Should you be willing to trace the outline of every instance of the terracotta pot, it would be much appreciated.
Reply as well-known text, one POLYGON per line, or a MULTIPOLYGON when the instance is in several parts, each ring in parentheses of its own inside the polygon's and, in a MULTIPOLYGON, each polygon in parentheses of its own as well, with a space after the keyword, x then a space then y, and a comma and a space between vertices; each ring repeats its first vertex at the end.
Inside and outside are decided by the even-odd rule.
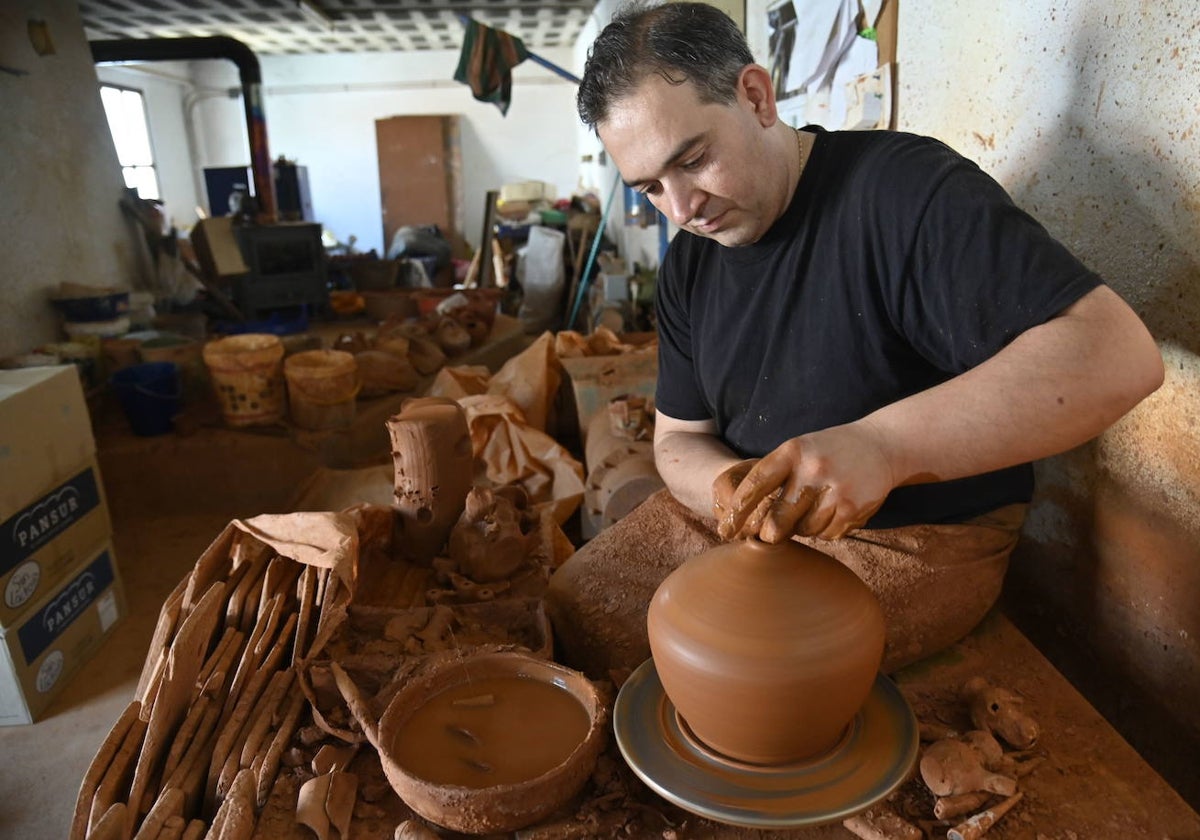
POLYGON ((648 631, 650 647, 663 688, 692 733, 709 748, 733 760, 757 764, 779 764, 813 757, 833 747, 867 698, 881 662, 884 642, 884 617, 875 596, 855 574, 826 554, 794 542, 772 545, 755 539, 716 546, 687 561, 662 582, 648 608, 648 631))
MULTIPOLYGON (((393 789, 414 812, 433 823, 464 834, 505 834, 538 823, 570 801, 586 784, 605 745, 608 719, 606 703, 595 685, 582 674, 523 650, 494 650, 485 646, 464 656, 459 651, 431 656, 422 670, 408 680, 392 700, 377 725, 355 714, 380 755, 381 765, 393 789), (483 685, 493 678, 519 678, 557 687, 578 701, 586 718, 586 728, 561 762, 536 776, 485 786, 475 786, 431 781, 407 766, 401 755, 404 746, 401 740, 411 719, 438 696, 465 685, 483 685)), ((530 717, 525 726, 542 727, 541 737, 525 739, 535 749, 534 741, 552 740, 556 733, 546 730, 548 722, 530 717)), ((474 747, 469 743, 456 745, 457 750, 469 755, 474 747)), ((529 715, 515 711, 514 726, 529 715)), ((366 708, 360 697, 351 706, 352 710, 366 708)), ((344 672, 338 686, 346 682, 344 672)))

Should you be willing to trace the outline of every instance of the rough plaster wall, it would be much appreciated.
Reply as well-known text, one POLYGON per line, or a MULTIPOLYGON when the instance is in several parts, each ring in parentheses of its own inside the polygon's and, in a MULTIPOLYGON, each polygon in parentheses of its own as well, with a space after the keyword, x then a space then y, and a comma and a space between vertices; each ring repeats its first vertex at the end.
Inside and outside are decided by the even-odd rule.
POLYGON ((1069 676, 1146 752, 1175 756, 1162 769, 1193 802, 1200 800, 1194 769, 1200 735, 1200 537, 1200 237, 1200 107, 1193 88, 1200 75, 1200 29, 1191 0, 1150 3, 1039 0, 1017 5, 968 0, 954 4, 901 0, 899 39, 899 128, 937 136, 977 161, 1132 304, 1160 342, 1168 374, 1163 388, 1092 444, 1038 465, 1038 494, 1010 573, 1009 602, 1069 676))
POLYGON ((96 75, 77 10, 72 2, 0 2, 0 64, 28 72, 23 77, 0 72, 0 203, 0 240, 4 249, 1 277, 4 299, 0 311, 0 358, 24 352, 38 345, 60 339, 47 292, 63 280, 99 286, 128 286, 135 280, 134 239, 118 207, 123 181, 99 96, 96 75), (56 52, 39 58, 26 35, 29 19, 46 21, 56 52))

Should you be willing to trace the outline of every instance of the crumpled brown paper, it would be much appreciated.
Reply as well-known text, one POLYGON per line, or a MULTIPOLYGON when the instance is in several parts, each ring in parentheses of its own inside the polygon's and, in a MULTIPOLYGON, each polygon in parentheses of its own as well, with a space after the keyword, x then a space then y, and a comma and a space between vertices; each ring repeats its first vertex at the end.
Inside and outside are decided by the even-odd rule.
POLYGON ((475 456, 484 463, 486 478, 495 485, 520 484, 535 504, 554 502, 554 519, 561 525, 575 511, 582 500, 584 488, 584 472, 582 464, 550 436, 527 423, 520 407, 506 396, 489 394, 465 397, 458 401, 465 411, 475 456))
POLYGON ((296 512, 285 514, 263 514, 247 520, 233 519, 233 525, 272 547, 279 554, 307 565, 330 569, 352 594, 357 580, 358 534, 354 518, 346 513, 328 512, 296 512))
POLYGON ((427 392, 428 397, 442 397, 457 400, 467 396, 487 393, 491 374, 487 367, 482 365, 444 366, 436 375, 427 392))
POLYGON ((560 365, 555 350, 553 333, 545 332, 526 349, 506 362, 488 383, 487 394, 506 396, 520 408, 528 425, 543 432, 547 430, 551 411, 562 377, 560 365))
POLYGON ((590 356, 617 355, 623 353, 642 350, 657 346, 657 340, 652 340, 646 343, 633 343, 622 340, 617 334, 607 327, 600 326, 588 336, 575 331, 560 331, 555 338, 555 351, 559 359, 590 356))

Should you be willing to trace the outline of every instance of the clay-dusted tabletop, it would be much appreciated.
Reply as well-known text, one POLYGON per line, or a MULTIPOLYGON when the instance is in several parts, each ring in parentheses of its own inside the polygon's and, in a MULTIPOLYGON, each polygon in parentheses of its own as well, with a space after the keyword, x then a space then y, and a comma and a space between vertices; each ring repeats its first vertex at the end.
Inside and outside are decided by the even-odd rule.
MULTIPOLYGON (((1200 840, 1199 817, 1003 615, 994 612, 967 638, 944 653, 913 665, 893 676, 921 719, 968 729, 957 691, 964 681, 978 673, 1025 696, 1029 710, 1041 722, 1042 734, 1038 747, 1046 761, 1020 782, 1025 800, 985 835, 992 840, 1200 840)), ((759 838, 782 840, 853 840, 854 835, 839 824, 799 830, 767 831, 726 826, 692 816, 661 799, 627 770, 611 738, 605 757, 618 780, 601 792, 589 784, 573 811, 515 834, 517 840, 624 837, 724 840, 759 838)), ((391 794, 375 804, 378 811, 371 819, 356 819, 351 835, 362 840, 391 840, 394 824, 410 815, 401 802, 391 794)), ((279 785, 259 824, 255 838, 311 838, 301 826, 287 826, 289 785, 279 785)), ((363 752, 352 767, 366 778, 380 772, 374 754, 363 752)))

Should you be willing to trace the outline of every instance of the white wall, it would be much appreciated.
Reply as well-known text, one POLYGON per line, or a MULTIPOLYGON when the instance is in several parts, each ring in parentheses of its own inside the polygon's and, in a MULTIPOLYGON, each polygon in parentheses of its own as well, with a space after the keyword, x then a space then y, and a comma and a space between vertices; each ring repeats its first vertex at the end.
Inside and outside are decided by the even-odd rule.
MULTIPOLYGON (((349 55, 261 56, 268 146, 273 159, 283 155, 307 167, 316 219, 343 241, 356 235, 358 249, 384 251, 374 120, 400 115, 459 114, 464 192, 464 237, 477 247, 482 229, 485 192, 510 182, 533 179, 552 183, 561 197, 573 193, 579 179, 574 110, 575 85, 528 60, 514 70, 513 98, 506 117, 494 105, 474 100, 467 86, 452 79, 460 54, 456 51, 349 55)), ((236 68, 227 61, 196 62, 194 74, 199 90, 212 94, 196 104, 198 166, 247 165, 248 151, 241 101, 218 93, 238 84, 236 68)), ((571 49, 539 49, 541 56, 573 73, 571 49)))

